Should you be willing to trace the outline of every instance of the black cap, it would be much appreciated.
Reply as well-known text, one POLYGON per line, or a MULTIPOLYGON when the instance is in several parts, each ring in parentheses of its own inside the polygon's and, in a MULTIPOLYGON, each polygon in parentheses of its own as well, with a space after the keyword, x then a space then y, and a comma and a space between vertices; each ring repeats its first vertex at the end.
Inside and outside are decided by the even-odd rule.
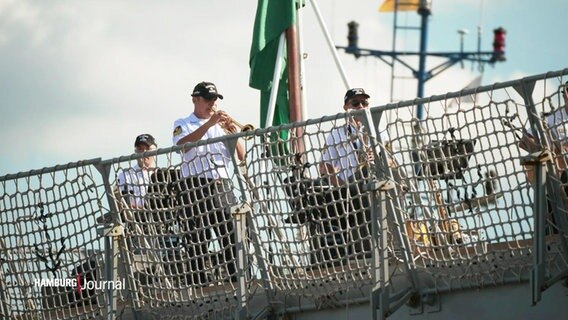
POLYGON ((157 147, 157 145, 153 136, 149 134, 142 134, 138 136, 137 135, 135 142, 135 147, 142 143, 146 144, 148 147, 153 145, 157 147))
POLYGON ((210 99, 214 97, 219 97, 217 98, 223 99, 223 95, 219 94, 216 87, 214 83, 208 82, 199 82, 195 87, 191 95, 192 96, 200 96, 205 98, 206 99, 210 99))
POLYGON ((370 98, 371 97, 367 94, 365 92, 363 88, 352 88, 347 91, 344 98, 344 102, 346 102, 353 97, 358 95, 362 95, 366 97, 366 98, 370 98))

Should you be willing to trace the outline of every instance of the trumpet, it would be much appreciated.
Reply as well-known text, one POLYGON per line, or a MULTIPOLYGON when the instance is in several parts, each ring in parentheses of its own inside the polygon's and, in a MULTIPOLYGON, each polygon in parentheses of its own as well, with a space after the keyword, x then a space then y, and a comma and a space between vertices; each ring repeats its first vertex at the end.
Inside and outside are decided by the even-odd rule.
POLYGON ((372 148, 370 144, 368 132, 364 132, 354 117, 349 117, 347 124, 348 128, 347 133, 355 154, 357 163, 355 174, 356 179, 369 179, 374 173, 374 168, 375 160, 372 152, 372 148))
MULTIPOLYGON (((255 130, 255 129, 254 125, 250 124, 246 124, 244 125, 237 121, 232 117, 228 115, 229 121, 222 124, 220 125, 227 134, 232 134, 233 132, 229 129, 229 125, 232 124, 240 129, 240 132, 244 132, 251 131, 255 130)), ((213 106, 212 110, 216 113, 218 112, 216 106, 213 106)), ((244 138, 247 140, 250 139, 254 136, 248 136, 244 138)))
MULTIPOLYGON (((358 149, 356 150, 358 158, 358 165, 360 169, 365 170, 373 170, 375 164, 375 160, 372 154, 372 149, 370 144, 369 137, 368 133, 359 131, 359 128, 357 131, 357 135, 360 145, 358 149)), ((365 175, 369 174, 367 172, 365 175)))

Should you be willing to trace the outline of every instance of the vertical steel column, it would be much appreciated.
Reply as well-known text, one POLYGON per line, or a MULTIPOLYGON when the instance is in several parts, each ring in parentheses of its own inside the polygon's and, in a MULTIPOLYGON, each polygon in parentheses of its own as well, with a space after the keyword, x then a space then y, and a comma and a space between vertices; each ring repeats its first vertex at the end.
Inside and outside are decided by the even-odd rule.
POLYGON ((246 202, 242 205, 238 205, 231 208, 231 213, 234 219, 236 228, 235 243, 236 249, 237 271, 237 278, 238 282, 237 291, 237 299, 238 303, 235 312, 235 319, 243 320, 246 319, 246 309, 247 305, 246 296, 246 271, 248 268, 244 239, 246 232, 246 218, 250 211, 250 207, 246 202))
MULTIPOLYGON (((114 282, 115 284, 118 279, 116 270, 118 269, 118 260, 116 257, 119 251, 118 238, 125 232, 121 225, 115 225, 104 229, 104 238, 105 260, 105 268, 104 272, 105 276, 105 280, 114 282)), ((115 319, 117 316, 117 310, 118 294, 113 285, 107 285, 106 291, 107 293, 107 306, 105 314, 105 318, 109 320, 115 319)))
MULTIPOLYGON (((424 97, 424 85, 427 79, 426 72, 426 59, 428 23, 428 18, 430 14, 430 10, 428 6, 428 1, 424 0, 420 0, 420 6, 418 12, 421 17, 420 42, 419 59, 419 67, 416 75, 418 82, 417 97, 420 98, 424 97)), ((421 103, 417 105, 416 112, 416 117, 420 120, 424 120, 423 110, 423 106, 421 103)))
MULTIPOLYGON (((235 311, 235 319, 246 319, 246 309, 247 305, 246 296, 246 273, 248 269, 248 258, 244 240, 246 236, 247 224, 254 228, 254 226, 251 215, 252 211, 250 206, 247 201, 245 185, 243 181, 248 178, 243 176, 239 169, 240 165, 239 161, 235 156, 235 151, 239 138, 231 137, 223 141, 232 156, 232 161, 234 168, 234 173, 238 178, 238 186, 241 191, 241 204, 235 206, 230 210, 235 220, 236 233, 235 238, 236 245, 237 273, 238 282, 237 293, 238 305, 235 311)), ((262 279, 265 281, 265 289, 267 297, 267 301, 271 301, 273 294, 267 269, 262 258, 257 258, 262 279)), ((251 240, 255 248, 255 252, 260 255, 261 253, 260 241, 257 237, 257 232, 252 231, 251 240)))
MULTIPOLYGON (((117 248, 115 238, 111 236, 106 228, 104 231, 104 274, 104 280, 111 281, 115 280, 115 271, 118 265, 117 260, 115 256, 117 248)), ((105 299, 106 306, 105 311, 105 317, 107 320, 111 320, 115 318, 117 313, 117 297, 113 287, 107 285, 105 299)), ((102 163, 94 166, 101 173, 107 196, 109 200, 109 204, 114 212, 117 212, 114 202, 110 200, 110 196, 112 193, 112 189, 109 182, 110 169, 110 165, 102 163)), ((114 216, 112 221, 115 221, 114 216)))
MULTIPOLYGON (((400 168, 390 168, 389 161, 394 159, 390 159, 390 152, 382 145, 387 141, 382 141, 381 136, 377 134, 376 140, 372 139, 375 159, 381 159, 381 161, 376 161, 374 170, 378 179, 384 181, 388 180, 392 187, 386 186, 385 193, 380 195, 390 194, 391 199, 381 198, 380 204, 384 203, 387 205, 381 208, 387 216, 383 223, 387 223, 388 219, 393 219, 393 224, 400 227, 393 229, 393 237, 399 242, 402 249, 402 256, 404 268, 411 283, 410 286, 390 295, 389 300, 392 302, 388 305, 391 313, 399 308, 411 298, 420 288, 420 282, 417 276, 415 267, 413 263, 412 250, 408 238, 404 236, 404 219, 395 208, 402 208, 405 202, 402 200, 396 187, 396 183, 401 183, 403 178, 399 172, 400 168)), ((369 110, 371 117, 371 126, 378 132, 378 128, 383 112, 380 110, 369 110)), ((384 226, 388 232, 388 224, 384 226)), ((385 242, 384 248, 389 245, 385 242)), ((387 301, 384 297, 383 301, 387 301)))
MULTIPOLYGON (((413 288, 406 289, 391 295, 389 286, 388 235, 389 230, 388 223, 389 210, 393 211, 391 216, 396 220, 396 215, 392 201, 387 201, 386 193, 390 193, 393 199, 397 199, 395 185, 391 168, 389 166, 389 154, 385 148, 376 142, 382 142, 380 137, 377 133, 382 113, 381 111, 371 113, 370 109, 365 109, 365 113, 361 120, 368 132, 374 156, 376 160, 373 169, 375 173, 374 179, 365 186, 364 191, 371 193, 371 202, 370 206, 371 214, 371 252, 372 256, 371 263, 372 289, 370 297, 370 303, 372 318, 377 319, 378 314, 377 310, 380 309, 380 319, 386 319, 392 312, 392 307, 397 308, 401 305, 401 301, 406 301, 413 288)), ((416 283, 415 276, 408 263, 408 259, 405 255, 405 266, 414 287, 416 283)), ((403 238, 400 243, 404 243, 403 238)))
MULTIPOLYGON (((120 210, 113 195, 113 188, 110 183, 110 175, 111 161, 106 160, 95 166, 102 175, 106 194, 111 213, 111 222, 114 228, 118 227, 121 229, 114 229, 114 233, 118 233, 114 236, 113 240, 114 258, 119 251, 120 253, 126 278, 126 282, 124 290, 127 292, 127 296, 131 299, 130 303, 135 320, 139 318, 139 313, 138 309, 142 306, 132 268, 133 264, 130 257, 126 243, 124 228, 119 220, 120 210)), ((114 270, 118 270, 118 260, 114 259, 116 265, 114 270)), ((108 235, 108 230, 103 234, 108 235)), ((106 247, 106 235, 105 237, 105 249, 106 247)))
MULTIPOLYGON (((115 280, 115 275, 114 271, 117 267, 117 262, 115 258, 115 248, 113 239, 109 236, 105 229, 104 242, 105 257, 104 272, 104 280, 111 281, 115 280)), ((116 315, 117 297, 112 286, 107 286, 106 290, 105 301, 106 305, 105 312, 105 319, 110 320, 114 319, 116 315)))
POLYGON ((388 248, 387 250, 388 235, 387 212, 385 208, 381 205, 384 199, 383 193, 388 191, 394 188, 394 183, 391 181, 371 181, 366 187, 364 191, 371 193, 371 233, 372 255, 371 265, 373 285, 370 300, 371 312, 373 320, 377 320, 377 309, 380 309, 380 320, 386 319, 390 312, 390 296, 388 283, 389 277, 388 248))
POLYGON ((522 164, 527 165, 531 165, 535 171, 536 181, 534 186, 535 192, 535 198, 533 218, 534 220, 534 234, 533 249, 534 259, 533 268, 531 274, 532 303, 534 305, 541 300, 543 285, 546 281, 545 274, 545 250, 546 243, 545 236, 546 216, 548 212, 546 194, 546 169, 543 165, 542 161, 550 161, 551 159, 549 152, 545 152, 530 155, 522 160, 522 164))
MULTIPOLYGON (((555 142, 551 138, 544 128, 535 106, 532 96, 536 81, 531 79, 523 79, 516 85, 512 87, 520 94, 524 101, 527 108, 527 112, 536 143, 540 145, 541 149, 540 153, 531 155, 525 162, 529 163, 537 158, 535 168, 536 172, 537 184, 534 188, 535 193, 534 216, 535 214, 534 238, 533 243, 535 259, 531 281, 533 292, 533 305, 541 300, 541 292, 545 290, 548 286, 546 282, 546 265, 544 264, 546 251, 546 241, 545 236, 546 218, 548 215, 548 203, 547 196, 551 199, 559 199, 559 201, 551 202, 552 214, 561 230, 568 228, 565 215, 562 214, 565 210, 561 187, 558 179, 548 179, 543 176, 556 174, 556 165, 548 151, 555 147, 555 142), (541 163, 546 161, 546 166, 541 163)), ((568 244, 565 237, 561 237, 562 245, 565 257, 568 257, 568 244)), ((561 150, 561 146, 556 146, 561 150)))

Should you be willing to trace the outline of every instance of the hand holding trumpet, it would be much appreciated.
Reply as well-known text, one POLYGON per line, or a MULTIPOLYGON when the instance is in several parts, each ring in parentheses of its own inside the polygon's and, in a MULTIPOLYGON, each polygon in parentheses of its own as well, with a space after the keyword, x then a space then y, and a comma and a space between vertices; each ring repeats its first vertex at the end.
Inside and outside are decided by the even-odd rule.
MULTIPOLYGON (((227 134, 233 134, 237 132, 237 127, 242 132, 250 131, 255 129, 253 125, 249 124, 243 125, 230 116, 225 112, 221 110, 217 110, 216 106, 212 107, 213 114, 209 120, 219 124, 227 134)), ((248 136, 251 137, 253 136, 248 136)))
POLYGON ((226 112, 221 110, 217 110, 215 106, 213 106, 212 110, 213 112, 209 120, 212 124, 219 124, 227 134, 235 133, 236 129, 233 123, 232 119, 226 112))

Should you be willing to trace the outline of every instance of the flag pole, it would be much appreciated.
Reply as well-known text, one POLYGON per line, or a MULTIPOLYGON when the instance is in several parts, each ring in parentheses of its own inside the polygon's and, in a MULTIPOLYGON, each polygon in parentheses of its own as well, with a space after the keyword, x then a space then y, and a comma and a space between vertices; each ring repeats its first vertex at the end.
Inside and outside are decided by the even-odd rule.
POLYGON ((290 118, 290 122, 302 121, 302 117, 300 107, 299 82, 298 49, 296 33, 296 29, 294 25, 291 25, 286 31, 287 56, 288 74, 289 103, 290 118))
POLYGON ((285 32, 283 32, 279 39, 279 43, 277 53, 276 60, 272 82, 272 86, 270 95, 269 99, 267 115, 265 124, 265 128, 272 126, 274 116, 277 94, 278 93, 280 76, 282 69, 282 60, 284 48, 285 32))
POLYGON ((298 42, 298 48, 299 70, 299 81, 300 97, 301 115, 301 119, 304 120, 308 119, 307 97, 306 94, 307 90, 305 74, 305 65, 303 56, 304 52, 303 37, 303 6, 299 5, 297 9, 297 15, 296 26, 298 42))
POLYGON ((343 67, 336 50, 333 42, 321 15, 316 0, 311 0, 312 6, 317 18, 330 50, 334 58, 337 67, 339 71, 347 91, 350 87, 351 88, 343 67))
MULTIPOLYGON (((296 27, 292 25, 286 30, 287 48, 288 78, 289 100, 289 108, 290 122, 298 122, 303 120, 302 117, 300 95, 300 87, 299 62, 298 64, 299 57, 298 44, 297 40, 296 27)), ((302 139, 303 133, 303 127, 297 127, 290 131, 292 132, 291 141, 291 151, 297 154, 302 155, 304 152, 304 148, 302 139)))

